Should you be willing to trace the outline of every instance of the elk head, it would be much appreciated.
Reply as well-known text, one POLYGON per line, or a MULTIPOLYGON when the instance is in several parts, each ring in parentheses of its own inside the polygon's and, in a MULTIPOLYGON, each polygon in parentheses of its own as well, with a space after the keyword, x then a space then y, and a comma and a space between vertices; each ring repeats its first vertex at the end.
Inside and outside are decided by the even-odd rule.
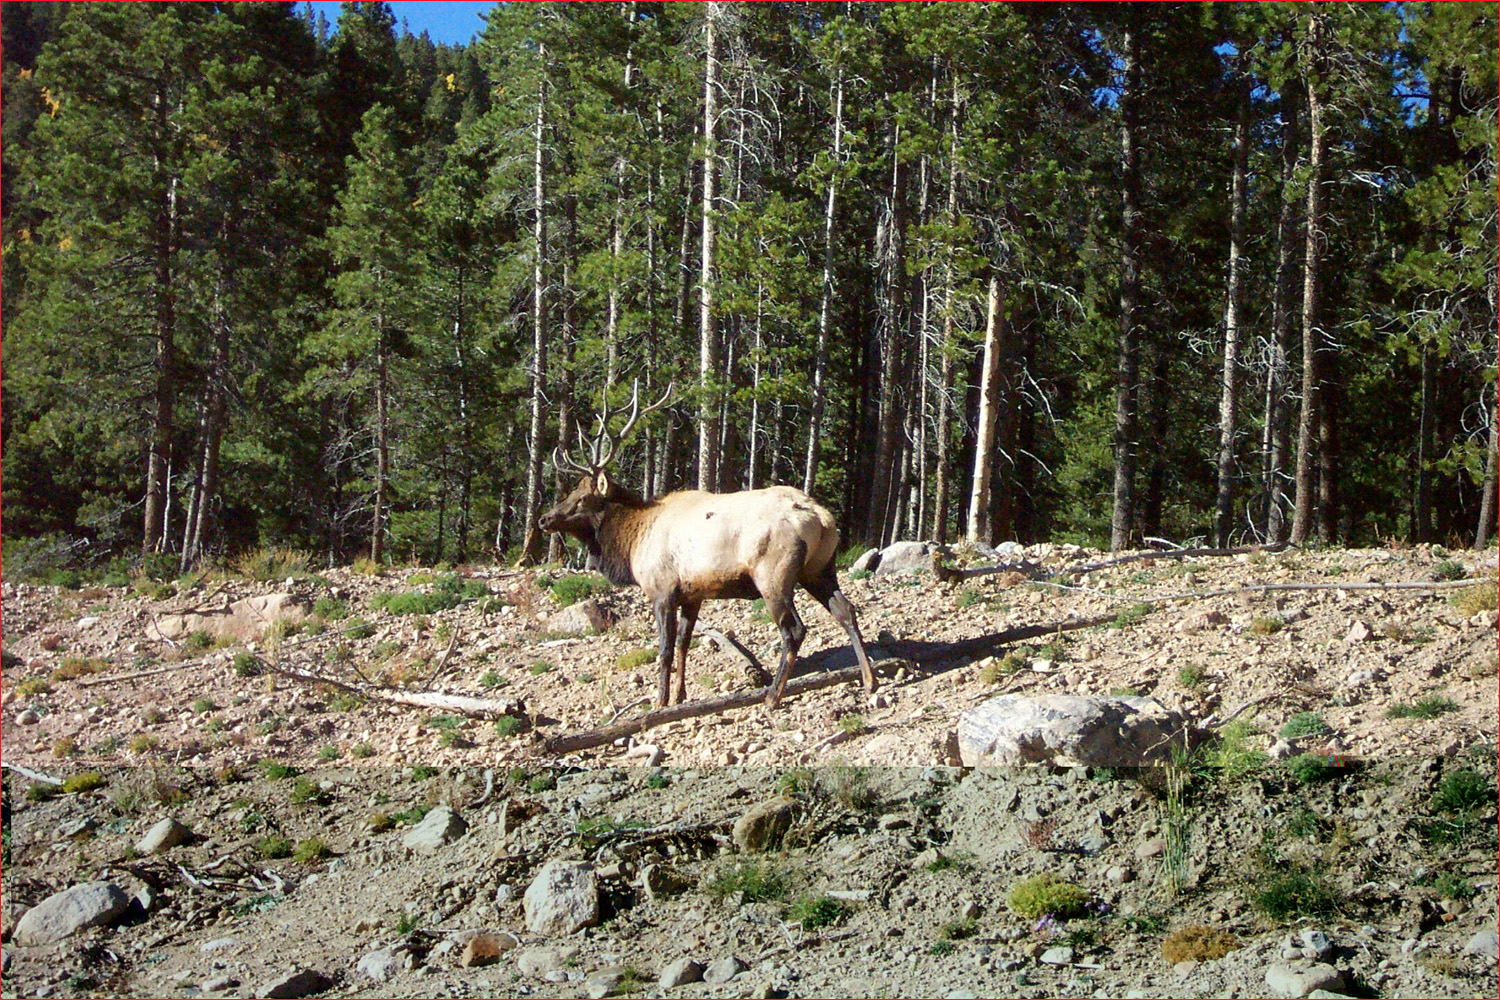
POLYGON ((617 455, 619 446, 635 428, 640 418, 665 406, 672 395, 674 384, 669 384, 662 397, 642 410, 640 406, 638 379, 633 386, 629 415, 618 432, 612 434, 609 429, 610 409, 606 393, 597 419, 597 430, 592 438, 586 437, 581 427, 577 431, 581 453, 588 455, 586 461, 575 459, 558 448, 553 449, 553 462, 559 473, 570 472, 581 475, 574 489, 539 519, 539 527, 546 532, 565 532, 582 538, 596 531, 609 503, 635 497, 627 489, 612 483, 607 469, 617 455))

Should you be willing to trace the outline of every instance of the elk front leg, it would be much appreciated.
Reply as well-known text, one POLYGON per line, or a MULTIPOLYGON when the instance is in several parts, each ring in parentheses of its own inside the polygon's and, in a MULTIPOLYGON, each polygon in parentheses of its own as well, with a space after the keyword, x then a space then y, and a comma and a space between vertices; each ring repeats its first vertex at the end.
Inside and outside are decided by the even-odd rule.
POLYGON ((679 609, 677 623, 676 646, 676 661, 677 681, 675 702, 680 704, 686 700, 686 661, 701 604, 684 602, 679 609))
POLYGON ((673 653, 677 630, 676 603, 675 597, 670 595, 658 599, 653 603, 657 622, 659 647, 658 652, 659 681, 655 708, 665 708, 669 703, 671 671, 673 663, 673 653))

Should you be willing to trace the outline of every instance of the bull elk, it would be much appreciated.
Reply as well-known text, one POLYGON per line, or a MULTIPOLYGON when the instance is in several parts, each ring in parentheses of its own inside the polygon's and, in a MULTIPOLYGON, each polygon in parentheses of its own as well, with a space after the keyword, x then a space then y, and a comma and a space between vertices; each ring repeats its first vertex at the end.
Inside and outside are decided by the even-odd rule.
POLYGON ((629 416, 618 434, 609 434, 607 402, 598 418, 598 431, 592 443, 580 437, 590 456, 586 465, 554 450, 554 464, 581 474, 573 490, 539 519, 541 530, 576 537, 613 585, 639 585, 651 601, 657 624, 659 680, 655 707, 668 705, 675 646, 676 701, 686 698, 686 658, 700 608, 704 600, 763 597, 767 613, 780 631, 782 647, 778 669, 764 701, 769 710, 777 707, 807 630, 794 605, 793 594, 798 584, 814 597, 847 632, 861 667, 866 690, 874 692, 876 683, 852 606, 840 589, 833 563, 840 536, 832 514, 801 491, 784 486, 722 494, 680 490, 648 501, 612 479, 606 469, 641 416, 665 406, 672 387, 659 400, 641 411, 638 383, 633 391, 629 416))

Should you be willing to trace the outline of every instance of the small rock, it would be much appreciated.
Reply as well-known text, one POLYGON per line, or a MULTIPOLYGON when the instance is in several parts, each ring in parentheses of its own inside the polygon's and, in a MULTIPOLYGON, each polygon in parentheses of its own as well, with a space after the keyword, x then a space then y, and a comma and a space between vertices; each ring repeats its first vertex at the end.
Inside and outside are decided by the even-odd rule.
POLYGON ((1119 883, 1126 883, 1134 880, 1135 876, 1135 872, 1130 867, 1118 866, 1111 866, 1106 872, 1106 877, 1111 881, 1119 883))
POLYGON ((1185 960, 1177 963, 1172 967, 1179 978, 1185 978, 1191 975, 1198 967, 1200 963, 1195 960, 1185 960))
POLYGON ((648 899, 655 900, 670 898, 680 894, 687 889, 688 883, 669 867, 661 864, 648 864, 641 871, 641 884, 648 899))
POLYGON ((1482 956, 1492 961, 1500 961, 1500 939, 1495 928, 1481 930, 1472 935, 1464 947, 1464 953, 1482 956))
POLYGON ((1352 624, 1346 636, 1346 642, 1351 643, 1361 643, 1369 640, 1373 633, 1369 626, 1362 621, 1355 620, 1352 624))
POLYGON ((1279 996, 1293 998, 1308 997, 1314 990, 1325 990, 1336 991, 1343 983, 1342 973, 1332 966, 1324 963, 1317 963, 1306 967, 1298 968, 1280 964, 1270 965, 1265 974, 1265 980, 1271 991, 1279 996))
POLYGON ((879 817, 878 824, 880 829, 889 831, 908 828, 912 825, 910 820, 905 817, 898 814, 888 813, 879 817))
POLYGON ((964 921, 977 920, 982 911, 978 903, 972 900, 968 900, 959 908, 958 917, 960 921, 964 921))
POLYGON ((97 616, 86 616, 79 619, 76 626, 81 629, 91 628, 99 623, 101 619, 97 616))
POLYGON ((218 975, 206 980, 201 984, 200 989, 206 993, 220 992, 231 989, 239 985, 239 981, 230 975, 218 975))
POLYGON ((15 942, 22 945, 45 945, 64 939, 86 928, 110 924, 126 912, 131 900, 119 887, 109 881, 95 881, 74 886, 54 894, 26 912, 17 923, 13 935, 15 942))
POLYGON ((9 972, 12 961, 12 955, 8 952, 0 951, 0 973, 4 973, 9 972))
POLYGON ((33 710, 28 708, 19 713, 16 717, 17 723, 23 725, 31 725, 36 724, 39 720, 39 715, 33 710))
POLYGON ((57 836, 61 839, 85 840, 98 827, 97 822, 90 817, 79 817, 59 824, 56 830, 57 836))
POLYGON ((1054 965, 1067 965, 1072 963, 1074 959, 1074 952, 1071 947, 1063 946, 1057 946, 1044 951, 1039 958, 1042 963, 1054 965))
POLYGON ((1145 859, 1158 856, 1164 853, 1166 849, 1166 841, 1158 836, 1147 840, 1137 847, 1135 853, 1138 858, 1145 859))
POLYGON ((733 827, 732 836, 737 846, 746 853, 758 853, 777 848, 791 825, 795 803, 789 798, 779 798, 756 804, 737 819, 733 827))
POLYGON ((686 984, 699 982, 703 980, 704 968, 701 964, 691 959, 683 958, 662 969, 658 982, 659 988, 664 991, 686 984))
POLYGON ((1269 752, 1271 757, 1276 760, 1285 760, 1295 755, 1297 751, 1289 742, 1283 739, 1278 739, 1272 746, 1269 752))
POLYGON ((524 894, 524 904, 528 929, 534 933, 550 936, 560 936, 597 923, 600 915, 597 882, 592 865, 583 862, 553 860, 544 865, 524 894))
POLYGON ((1329 991, 1321 989, 1317 989, 1308 994, 1309 1000, 1351 1000, 1348 995, 1329 991))
POLYGON ((497 933, 482 932, 471 935, 465 943, 458 963, 464 967, 473 967, 491 964, 499 960, 502 954, 517 947, 519 942, 515 936, 506 932, 497 933))
POLYGON ((17 923, 27 911, 28 907, 13 899, 5 899, 0 905, 0 940, 9 941, 17 923))
POLYGON ((1303 929, 1300 934, 1303 955, 1309 959, 1320 960, 1327 956, 1333 949, 1333 945, 1326 933, 1315 929, 1303 929))
POLYGON ((159 854, 181 844, 186 843, 193 837, 191 829, 174 818, 168 816, 156 823, 135 846, 139 854, 147 856, 159 854))
POLYGON ((314 970, 294 968, 267 983, 255 991, 254 996, 271 1000, 293 1000, 326 991, 334 985, 334 980, 314 970))
POLYGON ((211 940, 200 945, 200 952, 206 954, 234 947, 240 942, 236 937, 224 937, 211 940))
POLYGON ((363 956, 357 963, 357 971, 377 982, 383 982, 406 969, 408 965, 408 957, 393 946, 373 951, 363 956))
POLYGON ((569 946, 558 948, 531 948, 520 953, 517 960, 517 968, 524 975, 543 980, 550 974, 564 970, 569 962, 575 959, 579 953, 578 947, 569 946))
POLYGON ((715 961, 706 968, 703 975, 703 981, 716 984, 729 982, 746 968, 740 960, 732 955, 715 961))
POLYGON ((468 824, 458 813, 448 806, 438 806, 428 812, 422 820, 402 838, 402 845, 409 850, 430 853, 447 843, 458 838, 467 830, 468 824))

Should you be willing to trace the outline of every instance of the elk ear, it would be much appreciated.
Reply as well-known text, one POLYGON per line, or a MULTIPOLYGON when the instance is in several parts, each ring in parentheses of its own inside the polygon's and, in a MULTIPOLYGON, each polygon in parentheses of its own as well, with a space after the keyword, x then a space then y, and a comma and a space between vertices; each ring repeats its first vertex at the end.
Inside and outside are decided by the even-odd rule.
POLYGON ((601 470, 595 475, 594 488, 596 493, 602 496, 607 496, 610 490, 610 482, 607 472, 601 470))

